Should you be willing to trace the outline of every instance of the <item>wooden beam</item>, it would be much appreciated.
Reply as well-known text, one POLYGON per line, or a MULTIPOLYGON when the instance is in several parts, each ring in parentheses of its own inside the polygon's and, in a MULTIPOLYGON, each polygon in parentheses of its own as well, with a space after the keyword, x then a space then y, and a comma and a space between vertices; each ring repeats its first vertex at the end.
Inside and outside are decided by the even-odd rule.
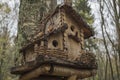
POLYGON ((77 60, 79 61, 73 61, 73 62, 66 60, 62 60, 64 59, 57 58, 50 56, 46 58, 44 55, 39 56, 35 61, 33 61, 29 62, 24 65, 16 67, 14 67, 11 69, 11 73, 14 74, 22 74, 28 72, 37 68, 45 64, 59 65, 60 66, 67 67, 79 70, 84 69, 82 70, 86 69, 93 70, 93 69, 97 69, 97 66, 95 57, 92 53, 86 52, 84 53, 83 53, 79 59, 77 60))
POLYGON ((42 66, 38 68, 20 77, 20 80, 30 80, 34 78, 36 78, 41 75, 46 73, 47 74, 50 70, 50 66, 42 66))
POLYGON ((71 68, 59 66, 56 66, 52 65, 54 66, 49 65, 45 65, 43 66, 42 66, 36 69, 29 72, 30 73, 25 74, 22 76, 21 76, 20 80, 29 80, 39 77, 41 75, 57 76, 66 77, 71 77, 67 80, 75 80, 77 77, 81 79, 84 78, 90 77, 95 75, 96 74, 96 70, 89 70, 83 69, 79 70, 71 68), (76 76, 73 76, 74 75, 76 76))

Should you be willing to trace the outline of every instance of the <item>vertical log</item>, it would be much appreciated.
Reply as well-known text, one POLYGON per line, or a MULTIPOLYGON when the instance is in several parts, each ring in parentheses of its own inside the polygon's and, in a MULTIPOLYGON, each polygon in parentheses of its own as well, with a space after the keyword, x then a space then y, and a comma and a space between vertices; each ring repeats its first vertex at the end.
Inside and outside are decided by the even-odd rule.
POLYGON ((81 43, 81 48, 84 49, 84 31, 82 29, 80 33, 81 43))

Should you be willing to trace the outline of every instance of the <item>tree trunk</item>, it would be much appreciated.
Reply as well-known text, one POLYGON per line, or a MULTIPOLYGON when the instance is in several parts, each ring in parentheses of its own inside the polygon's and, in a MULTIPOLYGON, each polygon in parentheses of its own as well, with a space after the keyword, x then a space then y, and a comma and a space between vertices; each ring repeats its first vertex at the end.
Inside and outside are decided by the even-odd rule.
POLYGON ((48 14, 49 13, 55 10, 55 9, 57 5, 57 0, 46 0, 45 2, 48 8, 47 9, 48 14))
POLYGON ((104 31, 104 27, 105 23, 103 14, 103 10, 102 6, 103 8, 102 2, 99 3, 100 7, 100 12, 102 21, 101 24, 102 34, 103 38, 104 46, 105 47, 108 58, 110 64, 111 74, 112 80, 116 80, 114 78, 113 69, 112 62, 110 56, 110 55, 107 44, 105 37, 104 31))
POLYGON ((64 0, 64 3, 70 6, 72 6, 72 0, 64 0))

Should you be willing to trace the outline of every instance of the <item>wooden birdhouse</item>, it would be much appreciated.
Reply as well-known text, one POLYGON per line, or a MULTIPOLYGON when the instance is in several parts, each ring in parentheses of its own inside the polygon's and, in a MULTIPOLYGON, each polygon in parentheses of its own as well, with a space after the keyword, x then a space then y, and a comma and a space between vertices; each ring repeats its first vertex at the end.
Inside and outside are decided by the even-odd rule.
POLYGON ((66 79, 72 80, 81 79, 93 76, 96 74, 97 66, 95 57, 93 53, 89 52, 84 50, 84 40, 94 35, 94 34, 90 27, 74 9, 70 6, 66 4, 62 4, 64 5, 59 5, 55 10, 54 12, 47 16, 41 21, 39 27, 38 25, 38 29, 34 35, 30 40, 32 42, 27 43, 25 46, 24 45, 20 51, 21 54, 23 55, 22 64, 23 65, 12 68, 11 73, 21 75, 20 80, 68 80, 66 79), (74 79, 70 79, 72 75, 74 79))

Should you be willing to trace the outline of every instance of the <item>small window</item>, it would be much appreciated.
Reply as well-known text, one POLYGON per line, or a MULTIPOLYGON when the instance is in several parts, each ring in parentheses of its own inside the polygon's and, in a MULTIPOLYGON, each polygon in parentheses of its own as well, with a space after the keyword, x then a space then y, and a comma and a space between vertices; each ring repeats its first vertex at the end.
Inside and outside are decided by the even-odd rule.
POLYGON ((71 26, 71 31, 74 31, 75 27, 74 29, 74 26, 71 26))
POLYGON ((53 40, 52 44, 53 44, 54 47, 57 47, 58 45, 58 41, 57 40, 53 40))
POLYGON ((78 37, 78 32, 76 32, 76 36, 78 37))

